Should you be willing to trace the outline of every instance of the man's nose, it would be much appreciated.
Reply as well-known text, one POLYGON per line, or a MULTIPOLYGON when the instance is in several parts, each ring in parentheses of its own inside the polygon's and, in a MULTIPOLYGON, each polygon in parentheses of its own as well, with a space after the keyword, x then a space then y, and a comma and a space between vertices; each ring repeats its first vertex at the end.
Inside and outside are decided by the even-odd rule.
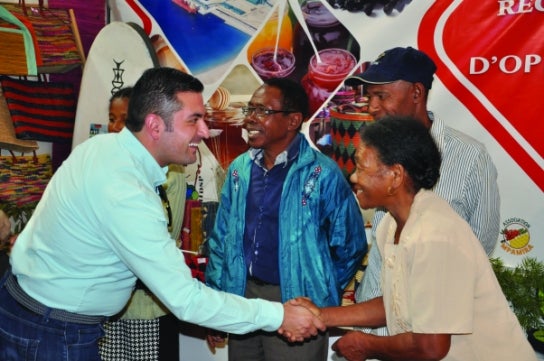
POLYGON ((198 127, 199 125, 197 132, 200 137, 204 139, 208 139, 210 135, 208 126, 204 120, 205 119, 200 119, 198 122, 198 127))
POLYGON ((379 102, 379 101, 375 99, 370 98, 368 104, 368 111, 375 119, 380 109, 379 102))

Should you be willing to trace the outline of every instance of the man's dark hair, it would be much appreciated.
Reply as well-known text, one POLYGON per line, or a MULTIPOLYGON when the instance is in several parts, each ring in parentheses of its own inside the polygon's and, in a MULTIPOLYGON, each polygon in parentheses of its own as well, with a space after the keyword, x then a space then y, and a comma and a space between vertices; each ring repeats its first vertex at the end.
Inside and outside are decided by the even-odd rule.
POLYGON ((283 109, 302 113, 303 117, 303 120, 307 120, 309 116, 309 102, 308 97, 303 87, 299 83, 287 78, 271 78, 264 81, 266 85, 280 89, 283 99, 281 100, 283 109))
POLYGON ((182 109, 183 105, 178 100, 176 95, 180 92, 190 92, 201 93, 205 87, 197 78, 173 68, 164 67, 147 69, 134 86, 131 97, 129 101, 128 114, 126 122, 126 127, 133 132, 137 132, 142 129, 145 119, 148 114, 155 114, 161 117, 164 121, 166 125, 166 130, 171 129, 172 117, 174 113, 182 109))
POLYGON ((439 170, 441 163, 441 156, 438 147, 426 127, 413 117, 387 116, 381 119, 361 128, 361 141, 367 146, 376 149, 382 163, 389 166, 399 164, 403 166, 411 178, 416 192, 422 188, 427 189, 433 188, 439 177, 439 170))

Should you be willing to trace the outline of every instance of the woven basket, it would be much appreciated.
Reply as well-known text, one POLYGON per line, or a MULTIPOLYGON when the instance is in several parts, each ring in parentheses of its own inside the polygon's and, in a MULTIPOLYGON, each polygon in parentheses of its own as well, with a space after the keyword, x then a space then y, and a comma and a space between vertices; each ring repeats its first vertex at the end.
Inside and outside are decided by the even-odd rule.
POLYGON ((12 75, 36 75, 36 66, 38 73, 48 73, 65 72, 84 64, 84 54, 81 47, 79 33, 73 12, 69 9, 60 9, 27 7, 15 4, 1 3, 2 11, 0 21, 0 54, 0 59, 9 59, 9 63, 5 61, 0 62, 0 73, 12 75), (33 60, 34 70, 27 69, 29 56, 33 60), (13 16, 23 23, 24 29, 20 29, 20 24, 14 24, 13 16), (32 35, 28 42, 20 33, 29 33, 28 36, 32 35), (28 46, 32 46, 33 55, 27 52, 28 46), (12 15, 11 23, 7 23, 8 13, 12 15), (20 30, 10 35, 16 28, 20 30))
POLYGON ((52 176, 52 162, 49 154, 37 154, 33 151, 33 155, 15 155, 12 151, 10 155, 0 155, 0 203, 13 204, 18 207, 22 207, 26 205, 35 205, 40 199, 48 183, 52 176))
POLYGON ((330 119, 332 142, 333 150, 331 156, 338 164, 345 176, 348 177, 355 171, 355 163, 354 154, 360 142, 360 137, 359 130, 374 119, 369 113, 342 113, 337 111, 336 107, 330 108, 330 119))

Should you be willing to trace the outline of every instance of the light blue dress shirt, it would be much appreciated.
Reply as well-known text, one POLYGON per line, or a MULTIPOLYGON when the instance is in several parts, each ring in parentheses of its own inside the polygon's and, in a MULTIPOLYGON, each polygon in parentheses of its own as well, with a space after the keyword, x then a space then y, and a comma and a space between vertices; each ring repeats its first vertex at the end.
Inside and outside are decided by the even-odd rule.
POLYGON ((86 315, 114 315, 124 307, 133 289, 136 277, 140 278, 161 301, 180 319, 215 329, 235 333, 244 333, 258 329, 273 331, 279 327, 283 318, 282 304, 259 300, 250 300, 234 295, 212 290, 192 277, 181 252, 167 231, 167 220, 155 188, 166 181, 166 167, 162 168, 131 132, 125 128, 121 133, 96 136, 79 145, 55 173, 29 222, 18 238, 11 255, 12 270, 22 287, 31 297, 48 306, 86 315))

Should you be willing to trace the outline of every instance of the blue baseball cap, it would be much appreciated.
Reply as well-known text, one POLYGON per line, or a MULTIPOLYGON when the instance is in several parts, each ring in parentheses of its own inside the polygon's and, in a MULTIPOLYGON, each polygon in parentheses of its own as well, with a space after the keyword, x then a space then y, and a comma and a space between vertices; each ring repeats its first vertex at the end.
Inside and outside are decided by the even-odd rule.
POLYGON ((424 53, 411 47, 397 47, 385 51, 379 55, 377 59, 372 62, 364 72, 346 78, 345 85, 356 86, 363 83, 374 84, 386 84, 401 80, 407 81, 413 83, 419 82, 423 84, 427 89, 431 89, 434 74, 436 70, 436 66, 432 59, 424 53))

